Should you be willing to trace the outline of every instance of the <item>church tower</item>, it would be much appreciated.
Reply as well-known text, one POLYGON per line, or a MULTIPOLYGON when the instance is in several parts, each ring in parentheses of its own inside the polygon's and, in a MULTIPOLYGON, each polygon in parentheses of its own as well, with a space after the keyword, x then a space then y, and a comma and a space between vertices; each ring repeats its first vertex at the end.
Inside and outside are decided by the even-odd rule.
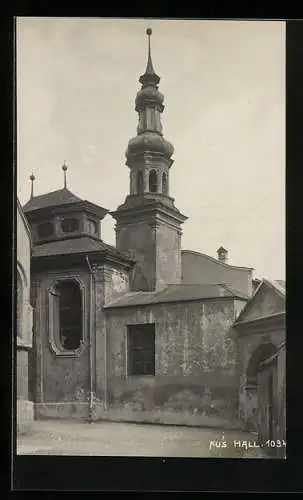
POLYGON ((128 251, 136 261, 130 285, 132 291, 150 291, 160 289, 167 284, 176 284, 181 282, 181 225, 187 218, 174 206, 174 199, 170 196, 169 183, 170 169, 173 163, 172 157, 174 150, 173 145, 163 137, 161 114, 164 109, 163 102, 164 98, 158 89, 160 78, 154 71, 151 55, 150 38, 152 31, 149 27, 146 32, 148 36, 148 58, 145 73, 138 79, 142 86, 137 94, 135 102, 135 109, 138 114, 137 135, 129 141, 126 153, 126 164, 130 170, 130 191, 124 202, 112 215, 116 220, 116 243, 117 249, 124 252, 128 251))

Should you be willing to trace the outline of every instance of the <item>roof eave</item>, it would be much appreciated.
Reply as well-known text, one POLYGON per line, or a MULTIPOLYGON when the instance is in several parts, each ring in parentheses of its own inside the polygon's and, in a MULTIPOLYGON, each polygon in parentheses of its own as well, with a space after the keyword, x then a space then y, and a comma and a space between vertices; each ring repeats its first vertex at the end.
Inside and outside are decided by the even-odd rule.
POLYGON ((202 302, 210 300, 222 300, 231 299, 233 300, 237 298, 243 298, 229 295, 223 296, 217 296, 200 298, 184 299, 161 300, 152 302, 139 303, 129 304, 123 304, 119 305, 118 303, 107 304, 104 308, 107 309, 125 308, 153 306, 158 305, 173 304, 193 302, 202 302))
POLYGON ((79 211, 83 210, 87 212, 98 216, 102 220, 110 211, 105 208, 85 200, 76 201, 67 203, 56 204, 29 210, 24 209, 24 211, 28 217, 33 218, 38 217, 46 213, 53 212, 51 213, 58 212, 75 211, 79 211))
POLYGON ((55 260, 57 262, 59 258, 63 261, 69 259, 70 261, 72 255, 75 259, 78 258, 82 259, 89 256, 97 262, 109 262, 117 264, 127 269, 131 269, 136 262, 128 258, 123 255, 119 255, 109 249, 102 250, 87 250, 71 253, 54 254, 42 255, 33 255, 32 258, 35 263, 42 260, 46 261, 51 261, 55 260))

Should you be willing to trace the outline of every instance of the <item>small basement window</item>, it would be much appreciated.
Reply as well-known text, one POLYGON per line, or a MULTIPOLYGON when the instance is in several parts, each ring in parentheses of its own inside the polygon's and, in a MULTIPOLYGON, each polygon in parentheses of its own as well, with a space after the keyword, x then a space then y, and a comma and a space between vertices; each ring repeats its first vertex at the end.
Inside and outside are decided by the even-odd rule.
POLYGON ((54 227, 52 223, 51 222, 47 222, 39 225, 38 224, 37 230, 38 236, 41 238, 46 238, 52 236, 54 231, 54 227))
POLYGON ((77 231, 79 228, 79 220, 75 218, 71 218, 67 219, 64 219, 61 223, 61 227, 62 231, 68 233, 77 231))
POLYGON ((127 327, 128 331, 127 330, 128 339, 127 337, 128 353, 128 375, 155 375, 155 324, 140 324, 138 325, 131 325, 127 327))

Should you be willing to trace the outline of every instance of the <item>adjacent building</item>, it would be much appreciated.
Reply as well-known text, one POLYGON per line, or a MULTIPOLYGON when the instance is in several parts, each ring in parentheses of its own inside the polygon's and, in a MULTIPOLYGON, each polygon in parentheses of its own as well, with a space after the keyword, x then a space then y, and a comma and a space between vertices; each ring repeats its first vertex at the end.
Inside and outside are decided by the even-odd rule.
POLYGON ((17 200, 16 228, 17 238, 16 288, 15 300, 16 320, 15 324, 16 360, 16 380, 17 422, 17 432, 23 434, 31 431, 33 422, 33 402, 29 400, 28 372, 29 356, 32 346, 32 307, 30 302, 31 284, 30 266, 31 260, 31 234, 28 223, 25 217, 21 206, 19 200, 17 200))
POLYGON ((271 281, 263 279, 260 283, 253 296, 247 303, 235 322, 234 327, 238 334, 240 361, 240 398, 239 405, 240 419, 245 422, 246 428, 256 431, 263 442, 272 441, 274 446, 268 451, 280 453, 285 451, 285 445, 281 446, 277 445, 278 442, 286 440, 286 398, 285 394, 286 384, 285 359, 286 352, 285 303, 286 293, 284 281, 271 281))

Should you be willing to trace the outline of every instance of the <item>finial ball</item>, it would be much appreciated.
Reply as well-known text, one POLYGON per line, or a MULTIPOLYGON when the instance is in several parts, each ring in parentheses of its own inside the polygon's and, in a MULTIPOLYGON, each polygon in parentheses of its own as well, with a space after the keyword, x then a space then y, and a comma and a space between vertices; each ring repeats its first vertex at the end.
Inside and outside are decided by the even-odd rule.
POLYGON ((151 28, 147 28, 146 33, 149 37, 152 33, 152 29, 151 28))
POLYGON ((34 174, 31 174, 30 179, 32 181, 36 180, 35 179, 35 178, 34 174))
POLYGON ((65 163, 62 167, 62 169, 64 172, 67 171, 67 167, 65 163))

